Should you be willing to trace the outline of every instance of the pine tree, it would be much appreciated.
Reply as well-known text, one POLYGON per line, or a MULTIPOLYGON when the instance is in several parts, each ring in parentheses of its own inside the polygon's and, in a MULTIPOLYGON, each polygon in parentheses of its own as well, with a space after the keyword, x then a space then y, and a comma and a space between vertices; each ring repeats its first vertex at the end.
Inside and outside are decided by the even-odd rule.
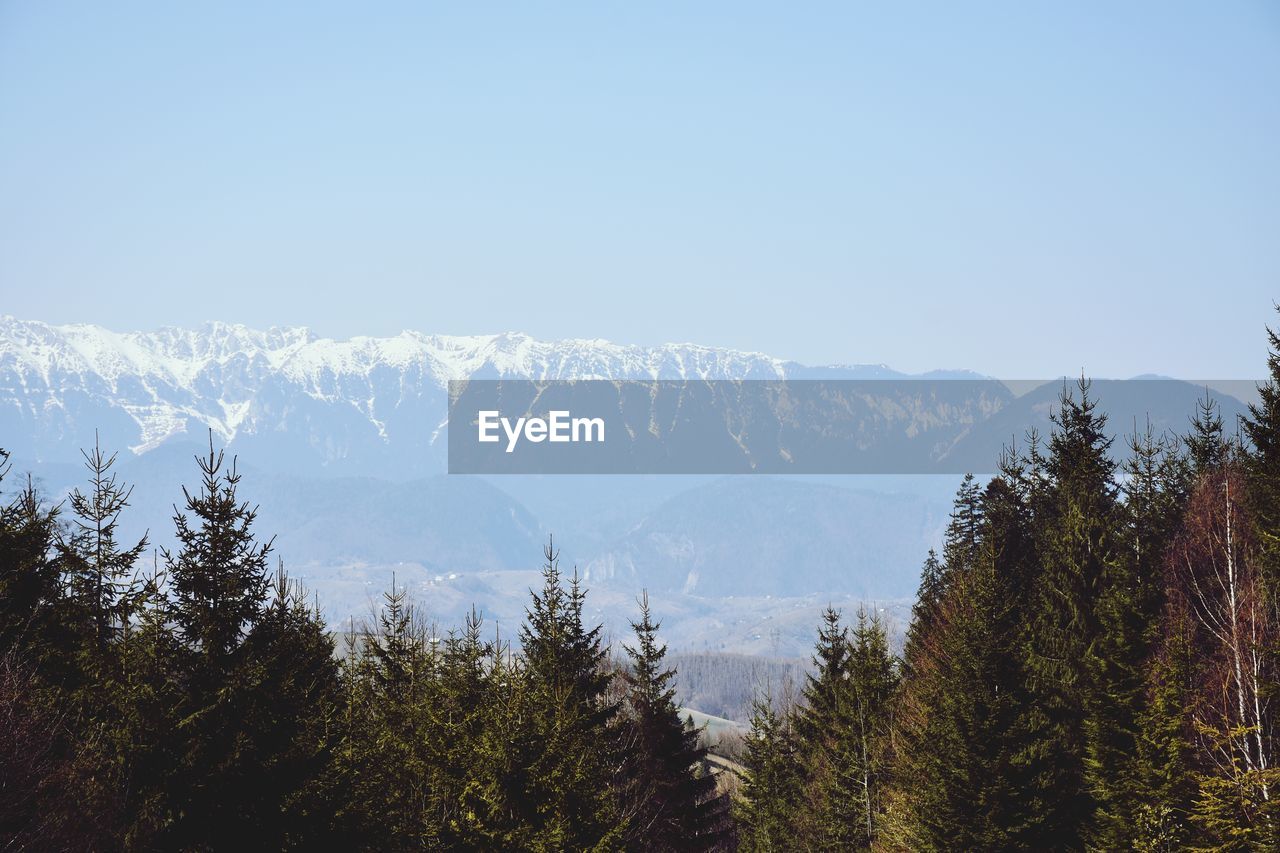
POLYGON ((897 682, 896 664, 888 650, 888 641, 883 625, 860 608, 853 634, 841 623, 840 613, 829 606, 824 612, 813 659, 814 671, 806 677, 801 704, 793 717, 797 752, 806 798, 794 806, 798 833, 808 843, 823 849, 868 849, 878 832, 882 807, 882 790, 887 769, 882 743, 887 733, 891 698, 897 682))
POLYGON ((191 661, 173 628, 172 603, 166 594, 167 578, 157 563, 143 582, 136 607, 137 619, 123 635, 120 649, 122 696, 118 733, 124 766, 124 846, 130 849, 153 849, 160 846, 160 840, 171 825, 171 807, 174 800, 168 784, 179 768, 189 730, 180 728, 181 713, 188 696, 183 670, 191 661))
POLYGON ((433 647, 405 587, 397 585, 393 576, 391 589, 384 593, 382 606, 357 643, 359 651, 348 663, 350 721, 340 760, 351 788, 352 805, 342 817, 345 832, 357 839, 362 849, 408 850, 432 843, 440 831, 432 786, 432 744, 428 737, 427 713, 435 694, 433 647))
POLYGON ((606 652, 602 645, 600 625, 588 629, 582 622, 585 596, 576 573, 565 590, 558 565, 558 553, 550 543, 544 548, 543 586, 540 593, 533 593, 520 634, 523 664, 523 698, 528 704, 517 753, 528 757, 523 796, 518 799, 522 823, 531 828, 532 847, 539 850, 580 850, 616 846, 626 829, 618 815, 615 793, 608 783, 620 759, 612 753, 608 727, 618 707, 606 697, 611 677, 604 667, 606 652))
POLYGON ((274 850, 312 850, 329 838, 329 816, 333 813, 338 793, 331 770, 337 741, 340 686, 333 642, 317 609, 307 603, 303 588, 290 580, 280 566, 272 585, 269 606, 253 625, 246 641, 245 668, 248 684, 243 725, 243 761, 251 771, 245 774, 240 795, 247 842, 274 850))
POLYGON ((175 512, 176 535, 180 546, 177 554, 164 550, 166 568, 175 597, 174 617, 182 640, 211 666, 210 677, 217 679, 231 654, 242 643, 249 623, 259 615, 268 594, 268 557, 274 541, 259 544, 251 531, 257 510, 236 497, 240 478, 234 461, 224 470, 224 453, 213 449, 212 438, 208 457, 197 459, 203 479, 201 491, 194 495, 184 487, 186 512, 175 512))
POLYGON ((742 762, 745 774, 734 809, 739 826, 740 849, 749 853, 772 853, 796 849, 796 805, 800 800, 802 783, 796 739, 789 713, 774 711, 771 696, 765 696, 754 702, 750 731, 745 740, 742 762))
MULTIPOLYGON (((61 672, 67 669, 62 652, 68 651, 68 641, 64 636, 67 628, 60 605, 60 569, 52 548, 59 519, 57 510, 44 506, 29 478, 25 487, 0 508, 0 655, 16 652, 37 668, 45 681, 61 681, 61 672)), ((0 482, 9 472, 8 456, 0 450, 0 482)))
POLYGON ((112 471, 117 455, 105 453, 96 442, 93 451, 81 451, 90 475, 90 490, 87 494, 78 488, 72 491, 69 498, 73 524, 70 533, 58 536, 58 557, 71 604, 92 629, 92 650, 99 659, 128 623, 139 590, 134 574, 135 566, 147 546, 146 536, 127 548, 117 542, 116 531, 121 513, 128 507, 133 488, 122 485, 112 471))
POLYGON ((972 473, 966 473, 954 499, 953 508, 944 537, 943 558, 949 574, 957 573, 972 565, 977 555, 979 536, 982 523, 981 488, 972 473))
POLYGON ((983 494, 983 529, 972 567, 954 581, 900 700, 896 742, 898 761, 892 833, 894 843, 921 850, 1000 849, 1023 846, 1029 817, 1023 795, 1025 779, 1015 762, 1027 706, 1021 657, 1017 653, 1026 593, 1032 582, 1033 553, 1028 512, 1014 482, 1007 476, 991 480, 983 494))
MULTIPOLYGON (((13 849, 93 849, 105 845, 116 825, 118 800, 110 783, 114 769, 95 730, 87 735, 77 704, 67 700, 84 685, 79 625, 63 594, 60 563, 55 557, 58 521, 57 509, 45 506, 29 477, 23 489, 0 507, 0 837, 13 849)), ((9 473, 8 456, 0 449, 0 481, 9 473)))
MULTIPOLYGON (((1247 489, 1246 500, 1258 550, 1256 558, 1261 588, 1258 604, 1271 624, 1280 626, 1280 334, 1268 327, 1268 364, 1269 379, 1258 387, 1259 402, 1251 405, 1242 426, 1253 448, 1243 458, 1247 489)), ((1266 669, 1280 674, 1280 631, 1260 653, 1266 658, 1266 669)), ((1271 707, 1280 708, 1280 678, 1268 683, 1261 698, 1271 707)))
POLYGON ((912 607, 912 618, 905 637, 902 664, 904 677, 909 678, 912 671, 913 663, 923 652, 922 648, 926 638, 932 630, 945 593, 946 580, 943 566, 935 550, 930 548, 921 571, 921 578, 915 602, 912 607))
POLYGON ((840 715, 846 712, 850 687, 849 678, 852 652, 847 628, 842 624, 840 612, 829 605, 822 613, 818 636, 812 659, 812 670, 806 674, 801 694, 801 706, 796 713, 795 726, 797 740, 805 763, 809 764, 826 751, 830 729, 848 720, 840 715))
POLYGON ((1085 727, 1089 750, 1086 760, 1086 779, 1096 807, 1090 838, 1092 845, 1106 849, 1129 848, 1135 843, 1138 811, 1150 796, 1149 781, 1139 759, 1140 727, 1146 711, 1147 669, 1164 604, 1162 588, 1164 553, 1181 511, 1180 460, 1174 444, 1155 436, 1149 424, 1144 432, 1130 437, 1131 454, 1125 465, 1125 497, 1116 537, 1121 550, 1105 564, 1101 590, 1096 603, 1098 633, 1087 654, 1090 689, 1085 727))
POLYGON ((489 677, 489 699, 483 710, 484 718, 478 747, 471 757, 471 775, 461 795, 459 811, 461 822, 460 843, 466 850, 527 850, 547 846, 541 838, 542 823, 536 816, 540 810, 530 799, 529 770, 542 745, 532 732, 532 716, 539 710, 528 684, 521 659, 511 652, 500 636, 496 636, 491 646, 489 677))
POLYGON ((202 490, 195 495, 183 488, 187 512, 174 512, 179 547, 177 552, 164 551, 165 569, 174 600, 164 613, 173 623, 178 642, 177 655, 171 665, 180 687, 180 699, 172 713, 174 765, 150 782, 160 810, 158 845, 195 849, 242 847, 253 838, 252 806, 243 799, 258 771, 248 722, 259 702, 273 702, 275 698, 255 695, 255 665, 245 643, 268 604, 270 543, 257 543, 252 527, 257 512, 237 497, 239 478, 234 462, 224 471, 224 456, 210 444, 209 456, 197 460, 202 476, 202 490))
POLYGON ((957 490, 948 524, 944 534, 943 559, 931 547, 922 568, 921 578, 904 647, 902 666, 904 676, 909 674, 921 647, 932 630, 942 604, 956 578, 963 569, 973 563, 977 556, 983 517, 980 489, 973 474, 966 474, 957 490))
POLYGON ((1227 462, 1231 453, 1231 446, 1225 437, 1225 431, 1218 404, 1211 396, 1206 387, 1205 396, 1197 400, 1197 412, 1191 419, 1192 430, 1184 437, 1191 474, 1197 475, 1217 469, 1227 462))
POLYGON ((1153 569, 1158 573, 1151 605, 1158 610, 1146 672, 1146 702, 1138 717, 1138 783, 1141 788, 1130 834, 1135 850, 1172 851, 1203 841, 1191 820, 1200 791, 1196 771, 1194 716, 1198 675, 1196 631, 1185 598, 1166 595, 1166 590, 1179 590, 1181 569, 1170 557, 1169 545, 1177 537, 1190 493, 1202 478, 1210 478, 1232 459, 1234 451, 1225 434, 1218 406, 1206 390, 1191 420, 1191 431, 1182 439, 1185 455, 1169 442, 1136 441, 1126 471, 1126 555, 1144 578, 1153 569))
POLYGON ((123 643, 143 596, 142 584, 134 569, 147 544, 145 536, 132 546, 122 547, 116 536, 121 513, 128 507, 132 489, 121 484, 112 470, 116 454, 106 454, 96 442, 92 451, 81 451, 90 477, 88 494, 76 487, 69 496, 70 524, 58 528, 54 544, 63 594, 59 606, 68 639, 75 645, 66 661, 70 675, 61 690, 66 706, 76 718, 77 735, 84 743, 94 743, 100 766, 95 782, 116 799, 128 759, 127 740, 118 722, 128 714, 124 706, 129 702, 123 675, 123 643))
POLYGON ((488 809, 475 798, 491 781, 487 771, 488 763, 479 757, 484 754, 486 730, 491 724, 491 706, 503 700, 496 694, 493 676, 497 664, 493 661, 494 645, 482 640, 483 620, 474 607, 466 616, 462 630, 450 632, 446 638, 440 664, 436 696, 426 735, 436 744, 434 789, 441 813, 441 845, 451 849, 484 849, 494 842, 484 816, 488 809))
POLYGON ((656 851, 687 851, 715 849, 722 836, 716 823, 715 781, 706 768, 706 749, 699 745, 700 732, 681 718, 670 683, 676 672, 663 666, 666 649, 657 639, 658 624, 652 620, 647 593, 640 598, 640 620, 631 623, 636 635, 636 646, 623 645, 631 664, 623 675, 626 686, 625 708, 620 725, 625 758, 620 775, 624 791, 622 808, 627 823, 626 848, 656 851))
POLYGON ((1030 827, 1026 842, 1035 848, 1080 849, 1089 832, 1096 804, 1086 775, 1085 756, 1098 754, 1106 727, 1086 732, 1086 721, 1096 697, 1089 654, 1099 635, 1098 602, 1117 556, 1117 506, 1114 464, 1107 455, 1112 440, 1105 434, 1105 419, 1089 394, 1089 383, 1083 379, 1078 382, 1079 401, 1064 387, 1045 468, 1048 478, 1038 499, 1033 499, 1039 569, 1026 636, 1028 684, 1031 691, 1026 744, 1019 761, 1028 772, 1035 826, 1030 827))
POLYGON ((1250 511, 1256 528, 1260 550, 1261 566, 1268 593, 1269 606, 1275 607, 1280 599, 1280 334, 1268 327, 1267 332, 1269 347, 1267 360, 1269 379, 1258 387, 1259 403, 1250 403, 1249 412, 1243 423, 1245 433, 1253 447, 1245 462, 1248 479, 1250 511))
POLYGON ((1138 804, 1132 832, 1134 849, 1151 853, 1168 853, 1183 849, 1194 840, 1191 817, 1199 791, 1195 773, 1194 738, 1190 710, 1194 701, 1192 646, 1193 630, 1189 615, 1180 602, 1167 604, 1163 618, 1163 632, 1148 668, 1148 701, 1140 719, 1138 754, 1146 794, 1138 804))
POLYGON ((883 806, 883 791, 889 780, 884 744, 890 728, 891 701, 898 684, 897 665, 889 650, 887 630, 878 616, 869 617, 864 609, 860 609, 850 640, 848 700, 836 720, 848 719, 837 745, 837 773, 832 776, 833 788, 825 797, 836 831, 825 836, 842 845, 851 843, 860 848, 872 849, 879 833, 883 806), (855 809, 851 823, 844 812, 850 802, 855 809))

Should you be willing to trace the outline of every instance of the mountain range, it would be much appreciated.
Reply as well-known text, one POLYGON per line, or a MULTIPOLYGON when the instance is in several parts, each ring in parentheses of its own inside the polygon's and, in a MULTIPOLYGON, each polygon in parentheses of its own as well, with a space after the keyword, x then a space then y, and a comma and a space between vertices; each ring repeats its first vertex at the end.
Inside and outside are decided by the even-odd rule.
MULTIPOLYGON (((883 365, 807 366, 761 354, 683 344, 624 346, 598 340, 542 341, 520 334, 457 337, 406 332, 390 338, 327 339, 300 327, 259 330, 228 324, 119 333, 90 325, 55 325, 0 316, 0 441, 20 471, 33 471, 54 499, 82 480, 79 450, 94 443, 121 451, 120 476, 137 486, 125 529, 166 545, 181 484, 197 479, 191 456, 212 441, 240 457, 246 498, 261 504, 260 530, 278 534, 278 554, 316 591, 332 620, 363 614, 392 577, 415 588, 446 623, 455 623, 471 601, 507 622, 518 621, 542 542, 552 533, 592 586, 610 630, 625 631, 635 594, 644 587, 671 616, 665 629, 684 648, 797 654, 807 647, 817 611, 828 600, 876 599, 905 614, 924 553, 939 540, 957 477, 446 476, 448 382, 452 379, 908 379, 883 365)), ((1021 395, 994 381, 984 384, 982 405, 952 401, 913 414, 895 428, 911 432, 925 421, 940 445, 968 460, 990 460, 1031 426, 1046 432, 1060 383, 1044 383, 1021 395)), ((1189 383, 1102 383, 1096 388, 1119 436, 1149 418, 1155 429, 1181 431, 1201 389, 1189 383)), ((1219 394, 1228 423, 1243 408, 1237 399, 1219 394)), ((937 371, 922 378, 982 379, 969 371, 937 371)))
POLYGON ((55 325, 0 316, 0 436, 40 462, 75 459, 75 449, 92 441, 96 429, 105 443, 141 454, 184 437, 201 437, 210 429, 218 442, 271 459, 274 468, 308 474, 319 472, 404 478, 443 471, 449 379, 692 379, 875 378, 905 376, 879 364, 813 368, 761 354, 683 344, 648 347, 618 345, 602 340, 541 341, 518 333, 478 336, 426 335, 410 331, 388 338, 356 337, 342 341, 320 337, 301 327, 263 329, 213 322, 196 329, 166 328, 151 332, 113 332, 94 325, 55 325))

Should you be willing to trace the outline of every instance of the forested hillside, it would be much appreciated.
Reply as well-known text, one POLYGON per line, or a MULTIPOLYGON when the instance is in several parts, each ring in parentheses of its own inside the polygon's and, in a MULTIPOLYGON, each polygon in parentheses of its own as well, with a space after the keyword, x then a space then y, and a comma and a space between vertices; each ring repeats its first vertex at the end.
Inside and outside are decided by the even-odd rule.
POLYGON ((758 703, 743 762, 750 772, 736 803, 743 849, 1028 850, 1275 850, 1280 843, 1280 770, 1276 768, 1277 702, 1280 678, 1280 338, 1271 332, 1270 381, 1261 388, 1261 400, 1239 424, 1225 424, 1207 396, 1182 437, 1143 430, 1130 437, 1126 461, 1117 468, 1087 380, 1063 389, 1050 432, 1004 452, 1000 474, 984 484, 968 478, 958 492, 943 554, 928 554, 904 652, 893 661, 878 622, 860 613, 851 627, 829 612, 800 704, 786 712, 758 703))
POLYGON ((633 636, 609 648, 586 608, 588 592, 549 544, 518 635, 504 637, 473 612, 447 631, 426 623, 404 588, 392 587, 368 624, 335 635, 281 563, 239 489, 236 463, 211 446, 173 519, 176 547, 151 555, 146 541, 123 541, 117 526, 132 497, 103 448, 86 451, 86 485, 56 506, 6 468, 0 526, 0 842, 6 850, 449 849, 482 850, 1269 850, 1280 845, 1277 694, 1280 689, 1280 337, 1271 332, 1270 381, 1241 423, 1226 423, 1207 395, 1183 435, 1138 428, 1118 462, 1087 380, 1063 388, 1049 432, 1006 449, 990 481, 967 478, 957 494, 943 550, 926 556, 912 621, 900 655, 877 611, 827 612, 818 626, 812 664, 718 656, 668 656, 646 597, 637 602, 633 636), (677 706, 739 714, 748 696, 755 701, 739 764, 709 759, 677 706))

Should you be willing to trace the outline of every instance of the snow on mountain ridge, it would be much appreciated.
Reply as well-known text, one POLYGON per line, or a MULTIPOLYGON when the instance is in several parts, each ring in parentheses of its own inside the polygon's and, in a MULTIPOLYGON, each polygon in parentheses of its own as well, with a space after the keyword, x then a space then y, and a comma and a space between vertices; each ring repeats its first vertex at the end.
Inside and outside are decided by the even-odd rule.
POLYGON ((621 345, 598 339, 539 340, 520 333, 468 336, 426 335, 410 330, 391 337, 356 336, 345 340, 317 337, 306 327, 276 327, 263 331, 236 324, 208 323, 199 329, 163 328, 153 332, 116 332, 88 324, 54 325, 0 316, 0 369, 38 375, 47 382, 52 372, 91 373, 111 383, 126 375, 157 379, 187 387, 204 371, 241 359, 256 362, 297 382, 315 382, 320 375, 364 374, 380 366, 425 369, 442 388, 450 378, 467 378, 488 367, 499 376, 543 378, 718 378, 736 375, 743 368, 784 378, 791 363, 759 353, 682 344, 666 344, 655 347, 621 345))
POLYGON ((167 327, 150 332, 117 332, 89 324, 55 325, 0 315, 0 405, 16 409, 16 423, 0 420, 9 434, 28 432, 42 443, 83 440, 86 419, 102 422, 123 413, 134 426, 126 440, 135 453, 147 452, 177 435, 210 428, 226 443, 242 434, 301 431, 326 459, 341 458, 366 437, 389 444, 399 414, 401 435, 426 414, 434 425, 442 417, 448 380, 468 378, 783 378, 799 365, 761 354, 684 344, 645 347, 584 339, 542 341, 521 333, 466 336, 428 335, 409 330, 390 337, 357 336, 344 340, 320 337, 304 327, 275 327, 263 330, 213 321, 195 329, 167 327), (357 413, 357 423, 342 412, 357 413))
POLYGON ((882 365, 811 367, 761 354, 691 344, 625 345, 598 339, 540 340, 519 332, 468 336, 429 335, 409 330, 390 337, 356 336, 343 341, 319 336, 304 327, 274 327, 262 331, 237 324, 207 323, 195 329, 168 327, 149 332, 117 332, 88 324, 55 325, 0 316, 0 445, 36 460, 76 461, 79 448, 92 445, 97 431, 105 445, 144 454, 170 442, 199 440, 211 429, 221 443, 286 470, 309 472, 318 464, 331 471, 395 477, 444 469, 449 379, 664 379, 899 378, 907 376, 882 365))

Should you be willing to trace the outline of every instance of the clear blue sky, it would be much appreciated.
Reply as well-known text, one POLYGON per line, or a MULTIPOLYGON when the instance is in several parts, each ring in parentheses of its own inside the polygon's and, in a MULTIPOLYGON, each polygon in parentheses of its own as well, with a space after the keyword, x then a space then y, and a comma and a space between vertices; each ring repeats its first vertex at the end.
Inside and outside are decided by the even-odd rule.
POLYGON ((1280 299, 1280 6, 1273 2, 915 3, 203 3, 0 1, 0 313, 59 322, 92 321, 123 330, 222 319, 257 325, 305 324, 326 335, 522 330, 543 337, 602 337, 639 344, 681 340, 759 350, 812 363, 882 361, 906 370, 961 366, 1007 376, 1161 373, 1198 378, 1259 375, 1272 299, 1280 299))

